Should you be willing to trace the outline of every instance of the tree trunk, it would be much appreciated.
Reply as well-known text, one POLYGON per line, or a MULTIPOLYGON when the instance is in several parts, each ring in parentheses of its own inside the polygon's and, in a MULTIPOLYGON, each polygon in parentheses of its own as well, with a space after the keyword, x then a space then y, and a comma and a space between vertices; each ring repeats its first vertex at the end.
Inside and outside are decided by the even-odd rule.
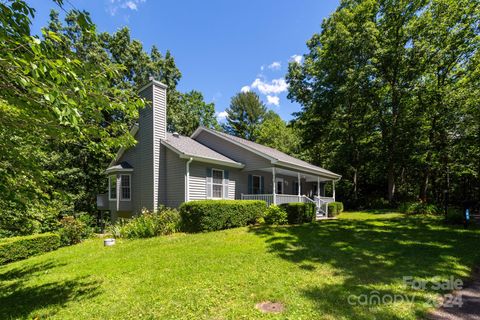
POLYGON ((392 203, 394 199, 395 193, 395 172, 393 163, 392 161, 389 165, 388 170, 388 199, 390 203, 392 203))

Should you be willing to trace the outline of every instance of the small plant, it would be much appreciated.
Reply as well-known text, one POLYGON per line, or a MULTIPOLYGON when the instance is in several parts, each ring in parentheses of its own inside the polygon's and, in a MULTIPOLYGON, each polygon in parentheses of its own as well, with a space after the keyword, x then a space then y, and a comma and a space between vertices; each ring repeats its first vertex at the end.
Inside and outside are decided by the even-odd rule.
POLYGON ((287 215, 287 219, 289 224, 298 224, 310 222, 314 221, 316 217, 316 207, 314 203, 285 203, 280 205, 280 209, 281 208, 286 211, 287 215))
POLYGON ((91 236, 93 232, 92 228, 86 225, 86 223, 81 220, 76 218, 73 216, 64 216, 60 221, 61 227, 58 231, 60 236, 62 245, 71 245, 79 243, 83 240, 91 236))
POLYGON ((328 203, 328 215, 331 216, 336 216, 345 210, 342 202, 330 202, 332 203, 328 203))
POLYGON ((434 215, 440 213, 440 210, 435 205, 422 202, 408 202, 400 205, 398 209, 402 212, 406 214, 415 214, 430 215, 434 215))
POLYGON ((266 209, 264 216, 264 220, 266 224, 271 225, 283 225, 288 223, 287 216, 287 212, 283 209, 281 207, 274 205, 272 205, 266 209))
POLYGON ((145 209, 142 210, 141 214, 128 221, 122 220, 119 221, 109 229, 114 237, 135 238, 146 238, 175 233, 179 230, 181 219, 178 210, 162 207, 155 212, 151 212, 145 209))

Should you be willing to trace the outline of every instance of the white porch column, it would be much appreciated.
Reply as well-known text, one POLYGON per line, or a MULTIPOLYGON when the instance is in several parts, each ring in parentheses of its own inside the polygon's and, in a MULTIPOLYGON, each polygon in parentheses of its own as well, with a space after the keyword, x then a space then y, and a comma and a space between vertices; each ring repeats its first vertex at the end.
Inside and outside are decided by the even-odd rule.
POLYGON ((276 180, 275 171, 275 167, 272 167, 272 175, 273 187, 272 191, 273 189, 273 204, 276 205, 276 180))
POLYGON ((320 197, 320 179, 321 178, 317 177, 317 197, 320 197))
POLYGON ((332 180, 333 184, 333 200, 335 201, 336 194, 335 193, 335 180, 332 180))
POLYGON ((301 178, 300 173, 297 174, 298 184, 298 196, 301 196, 301 178))

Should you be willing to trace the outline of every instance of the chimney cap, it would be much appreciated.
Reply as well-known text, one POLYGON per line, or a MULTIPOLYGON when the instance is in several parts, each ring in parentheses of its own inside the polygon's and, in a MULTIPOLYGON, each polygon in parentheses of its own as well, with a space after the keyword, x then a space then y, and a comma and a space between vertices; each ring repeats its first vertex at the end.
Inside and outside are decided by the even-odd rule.
POLYGON ((177 138, 180 136, 178 132, 173 132, 173 134, 172 135, 177 138))

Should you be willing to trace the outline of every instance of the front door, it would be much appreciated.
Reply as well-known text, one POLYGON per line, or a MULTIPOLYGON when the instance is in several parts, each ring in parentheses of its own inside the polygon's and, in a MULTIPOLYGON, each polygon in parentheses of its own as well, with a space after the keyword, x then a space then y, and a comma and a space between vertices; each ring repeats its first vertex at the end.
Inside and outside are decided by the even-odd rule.
POLYGON ((283 184, 283 178, 276 178, 276 193, 278 194, 282 194, 284 193, 283 184))

